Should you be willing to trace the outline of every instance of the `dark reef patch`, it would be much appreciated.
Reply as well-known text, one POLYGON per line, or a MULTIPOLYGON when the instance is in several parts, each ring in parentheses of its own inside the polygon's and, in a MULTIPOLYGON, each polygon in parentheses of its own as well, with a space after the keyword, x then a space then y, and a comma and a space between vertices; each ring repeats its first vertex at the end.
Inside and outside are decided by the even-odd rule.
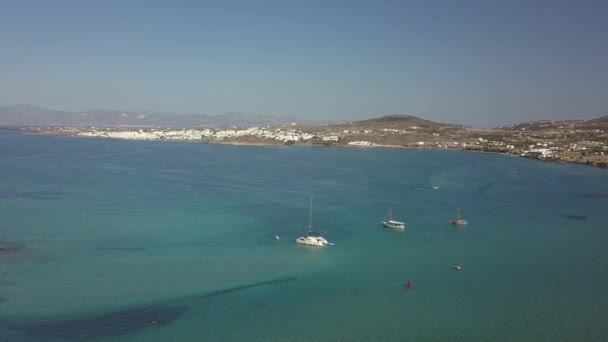
POLYGON ((581 215, 575 214, 561 214, 560 216, 567 219, 572 220, 580 220, 578 221, 587 220, 588 218, 588 216, 581 215))
POLYGON ((0 255, 2 255, 14 253, 19 252, 25 249, 26 247, 25 245, 20 243, 14 242, 6 242, 0 241, 0 255))
POLYGON ((59 191, 19 191, 12 189, 0 189, 0 199, 26 199, 47 200, 60 199, 65 196, 65 192, 59 191))
POLYGON ((608 198, 608 195, 602 193, 586 192, 571 192, 567 195, 572 198, 583 199, 603 199, 608 198))
POLYGON ((205 299, 260 286, 278 284, 295 280, 298 278, 290 277, 249 284, 217 291, 199 296, 190 297, 167 304, 156 304, 121 310, 90 317, 61 320, 52 320, 27 323, 0 321, 0 326, 7 330, 20 333, 37 340, 45 340, 62 339, 72 341, 81 341, 130 334, 147 328, 169 324, 182 316, 191 308, 202 305, 205 299))
POLYGON ((83 340, 121 335, 137 331, 151 326, 166 325, 178 318, 186 312, 187 308, 183 306, 163 305, 153 305, 117 311, 97 316, 85 318, 56 321, 39 322, 28 324, 15 324, 11 330, 20 330, 30 337, 43 340, 48 339, 59 338, 71 340, 83 340))
POLYGON ((234 287, 209 293, 204 295, 193 298, 195 300, 199 300, 213 297, 217 296, 231 293, 255 287, 267 285, 271 285, 288 282, 293 281, 297 279, 296 277, 291 277, 289 278, 285 278, 266 281, 234 287))
POLYGON ((499 183, 497 182, 491 182, 482 186, 474 192, 476 193, 474 194, 482 194, 486 192, 489 189, 495 185, 499 183))

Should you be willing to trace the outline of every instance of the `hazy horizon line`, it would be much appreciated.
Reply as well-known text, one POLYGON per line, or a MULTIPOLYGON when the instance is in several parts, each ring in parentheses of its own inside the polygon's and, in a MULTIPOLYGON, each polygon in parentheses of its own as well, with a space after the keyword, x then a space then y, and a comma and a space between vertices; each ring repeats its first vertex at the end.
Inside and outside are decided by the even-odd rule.
POLYGON ((167 111, 150 109, 124 109, 116 107, 103 107, 80 109, 76 109, 68 107, 60 108, 30 103, 18 103, 14 104, 0 104, 0 108, 13 107, 29 107, 52 111, 74 113, 85 113, 88 111, 108 111, 138 114, 154 114, 165 115, 188 116, 199 116, 216 117, 233 114, 240 115, 247 115, 273 117, 279 119, 295 119, 296 121, 309 121, 323 123, 340 123, 360 121, 394 115, 405 115, 444 124, 454 124, 482 128, 489 128, 513 125, 529 122, 548 121, 586 121, 608 116, 608 112, 596 114, 588 114, 583 116, 573 114, 571 118, 533 118, 523 121, 512 121, 490 125, 477 125, 464 122, 449 120, 435 119, 426 115, 415 114, 407 112, 396 112, 376 113, 361 117, 358 114, 357 117, 338 119, 323 118, 311 117, 307 118, 303 115, 275 114, 241 111, 228 111, 220 113, 190 112, 167 111))

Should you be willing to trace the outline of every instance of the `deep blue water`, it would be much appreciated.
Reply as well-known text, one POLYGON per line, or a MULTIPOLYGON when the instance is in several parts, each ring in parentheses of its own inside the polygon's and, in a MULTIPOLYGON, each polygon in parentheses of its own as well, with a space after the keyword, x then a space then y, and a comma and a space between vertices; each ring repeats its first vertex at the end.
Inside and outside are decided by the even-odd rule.
POLYGON ((226 146, 171 142, 138 142, 35 136, 0 131, 0 241, 19 247, 0 257, 0 340, 17 341, 131 340, 234 341, 305 341, 434 340, 457 341, 605 341, 608 337, 605 314, 608 310, 608 171, 592 167, 550 163, 498 155, 436 150, 226 146), (307 222, 309 195, 314 194, 313 224, 337 245, 319 250, 295 245, 294 241, 307 222), (379 227, 388 207, 409 225, 405 233, 379 227), (470 224, 465 227, 449 226, 457 207, 470 224), (415 284, 410 291, 402 288, 407 279, 415 284), (451 269, 458 263, 463 271, 451 269), (271 240, 276 233, 282 240, 271 240))

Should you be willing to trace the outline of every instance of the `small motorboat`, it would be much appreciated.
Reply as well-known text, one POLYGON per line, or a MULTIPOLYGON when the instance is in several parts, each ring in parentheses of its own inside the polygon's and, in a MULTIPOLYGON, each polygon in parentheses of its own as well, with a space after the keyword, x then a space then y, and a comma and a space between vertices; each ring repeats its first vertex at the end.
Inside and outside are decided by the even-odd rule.
POLYGON ((280 239, 279 235, 276 235, 272 238, 275 240, 280 240, 280 239))
POLYGON ((462 270, 462 267, 460 265, 456 265, 452 267, 454 268, 452 269, 458 270, 462 270))

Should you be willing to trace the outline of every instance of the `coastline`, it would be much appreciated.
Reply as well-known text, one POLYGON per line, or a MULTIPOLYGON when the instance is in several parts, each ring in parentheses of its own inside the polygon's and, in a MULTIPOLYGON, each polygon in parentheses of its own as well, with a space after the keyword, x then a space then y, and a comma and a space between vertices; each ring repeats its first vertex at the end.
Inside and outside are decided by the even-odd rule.
POLYGON ((449 146, 442 147, 432 146, 412 146, 388 144, 374 144, 362 146, 339 143, 282 143, 273 139, 273 142, 232 140, 228 139, 221 140, 217 139, 200 140, 184 139, 125 139, 97 136, 88 136, 76 134, 68 134, 65 132, 60 132, 42 131, 38 132, 28 131, 22 131, 21 134, 28 135, 60 136, 64 137, 105 139, 127 141, 147 141, 152 142, 156 141, 169 142, 181 142, 239 146, 270 146, 277 147, 281 146, 288 147, 313 147, 356 148, 362 149, 371 148, 404 149, 417 149, 422 150, 426 149, 439 150, 448 150, 478 153, 484 153, 531 159, 547 162, 556 163, 563 163, 592 166, 604 169, 608 168, 605 163, 591 162, 587 160, 578 160, 555 157, 549 158, 533 155, 522 155, 518 153, 513 153, 461 147, 449 146))

